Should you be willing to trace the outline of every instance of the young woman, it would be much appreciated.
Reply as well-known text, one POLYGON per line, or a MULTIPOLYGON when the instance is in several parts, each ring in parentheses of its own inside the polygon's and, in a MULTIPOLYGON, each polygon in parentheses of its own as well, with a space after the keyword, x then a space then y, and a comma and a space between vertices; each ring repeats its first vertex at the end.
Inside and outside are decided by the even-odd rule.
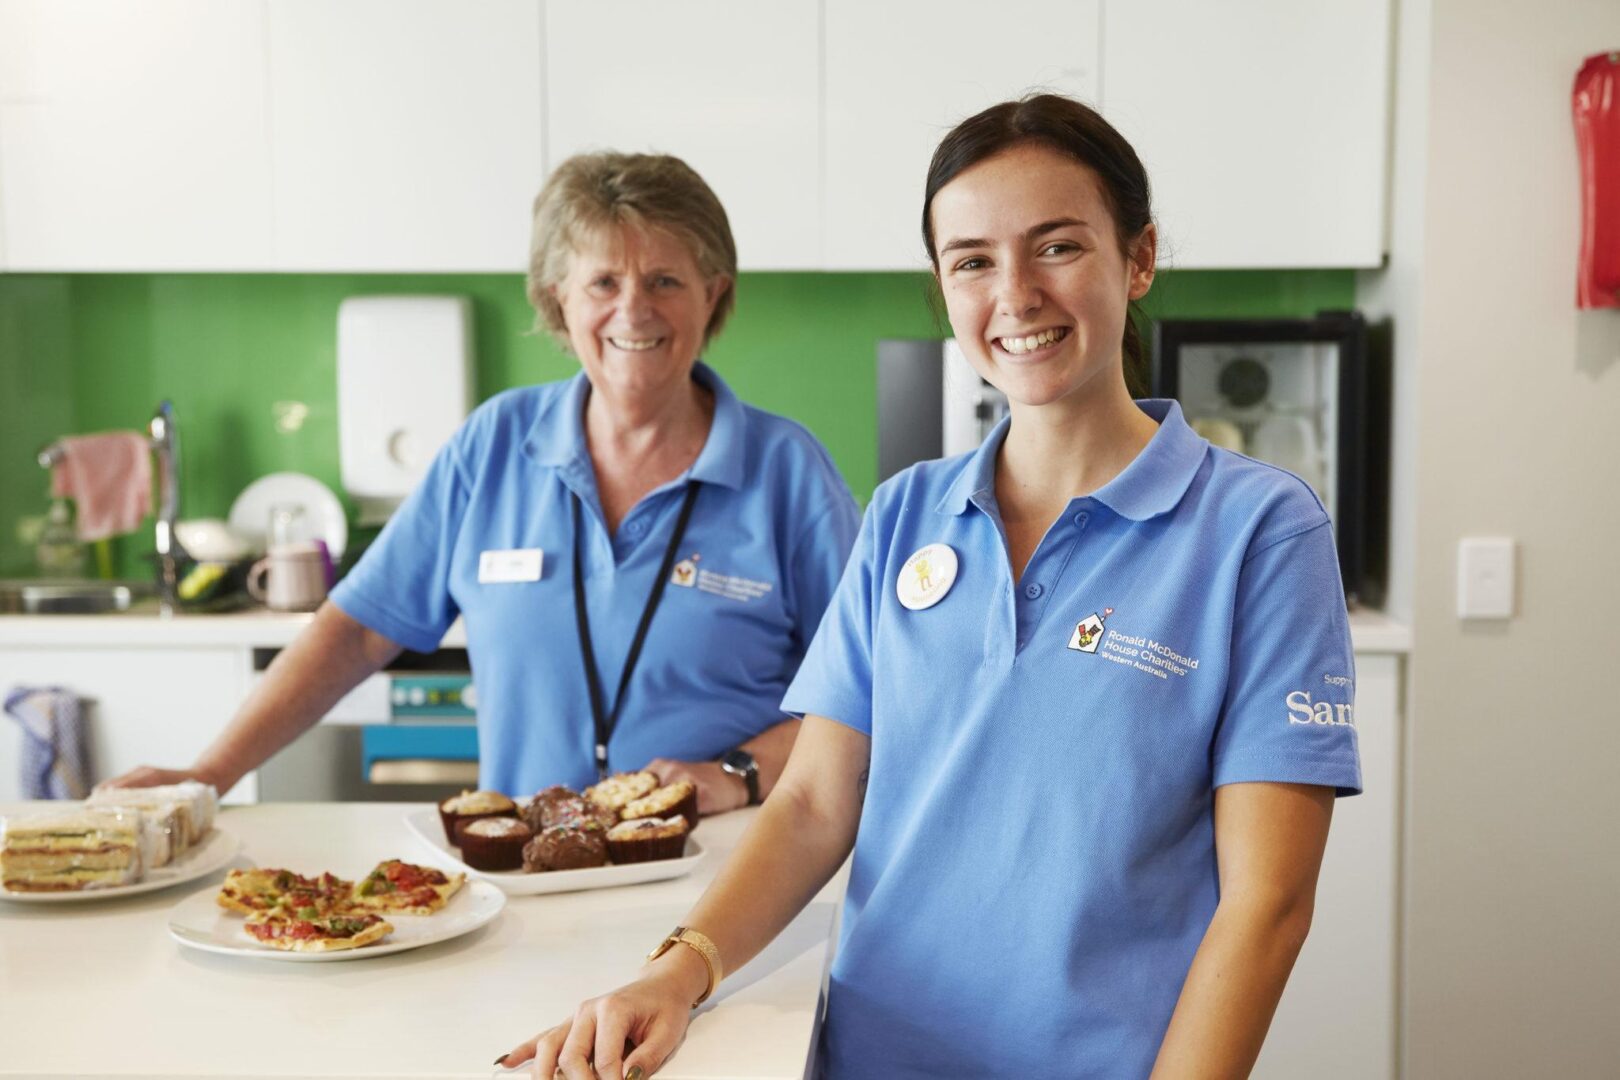
POLYGON ((538 1076, 638 1078, 655 1070, 683 1036, 690 1008, 778 933, 854 850, 824 1032, 823 1060, 828 1077, 1244 1077, 1252 1065, 1307 929, 1334 796, 1359 791, 1350 638, 1328 517, 1306 485, 1287 473, 1213 447, 1193 433, 1172 401, 1132 401, 1126 377, 1142 363, 1127 306, 1150 289, 1156 257, 1146 174, 1131 147, 1095 112, 1066 98, 1040 96, 996 106, 964 122, 938 147, 928 178, 922 231, 957 340, 978 371, 1010 399, 1011 417, 972 455, 917 465, 878 489, 835 598, 783 706, 806 720, 782 781, 673 944, 662 947, 637 978, 506 1057, 508 1066, 534 1056, 538 1076))

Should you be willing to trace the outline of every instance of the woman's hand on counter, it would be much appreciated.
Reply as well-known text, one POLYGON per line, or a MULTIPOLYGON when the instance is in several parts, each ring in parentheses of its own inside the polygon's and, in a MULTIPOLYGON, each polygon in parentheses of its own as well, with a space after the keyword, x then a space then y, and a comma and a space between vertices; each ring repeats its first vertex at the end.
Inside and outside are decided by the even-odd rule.
POLYGON ((513 1050, 495 1063, 511 1070, 532 1060, 534 1076, 549 1078, 559 1074, 569 1080, 639 1080, 652 1076, 682 1041, 690 1020, 692 1004, 709 985, 707 964, 690 948, 674 948, 646 966, 638 979, 607 995, 583 1002, 572 1017, 513 1050))
MULTIPOLYGON (((654 773, 664 785, 683 779, 692 781, 697 786, 699 815, 708 816, 746 807, 749 803, 749 786, 742 777, 726 772, 717 761, 694 762, 660 758, 649 763, 645 769, 654 773)), ((792 752, 802 721, 788 717, 737 747, 752 755, 756 764, 758 785, 761 801, 770 794, 782 776, 792 752)))
POLYGON ((95 786, 99 788, 140 788, 176 784, 188 781, 195 781, 218 786, 214 777, 197 770, 183 770, 167 769, 148 766, 140 766, 119 776, 103 781, 95 786))
POLYGON ((690 762, 659 758, 649 763, 645 768, 658 777, 660 784, 665 785, 681 780, 690 780, 697 788, 698 812, 702 817, 742 808, 748 805, 748 793, 746 784, 741 778, 725 772, 717 762, 690 762))

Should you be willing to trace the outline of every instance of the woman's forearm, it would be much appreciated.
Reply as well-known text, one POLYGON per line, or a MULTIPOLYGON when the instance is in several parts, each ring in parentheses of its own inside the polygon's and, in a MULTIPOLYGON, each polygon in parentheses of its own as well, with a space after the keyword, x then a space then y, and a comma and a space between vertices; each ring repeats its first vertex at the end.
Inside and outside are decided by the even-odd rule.
POLYGON ((1222 900, 1194 958, 1151 1075, 1151 1080, 1241 1080, 1250 1074, 1307 931, 1311 916, 1310 901, 1237 904, 1222 900))
MULTIPOLYGON (((839 869, 853 846, 854 830, 844 836, 809 817, 795 799, 777 796, 767 802, 715 879, 690 912, 684 923, 708 936, 716 946, 726 975, 745 965, 782 931, 839 869)), ((706 970, 690 950, 678 949, 666 954, 668 961, 706 976, 706 970)), ((703 986, 695 983, 699 995, 703 986)))
MULTIPOLYGON (((870 738, 821 717, 808 717, 798 735, 793 754, 779 784, 713 882, 687 916, 686 925, 708 936, 715 944, 725 973, 741 968, 779 934, 833 876, 852 851, 860 820, 870 753, 870 738)), ((684 974, 695 996, 701 993, 708 970, 691 949, 672 949, 654 963, 663 969, 684 974)))
POLYGON ((311 624, 278 655, 231 721, 195 762, 194 770, 209 779, 223 793, 317 722, 344 694, 399 654, 401 646, 358 623, 330 602, 322 605, 311 624))

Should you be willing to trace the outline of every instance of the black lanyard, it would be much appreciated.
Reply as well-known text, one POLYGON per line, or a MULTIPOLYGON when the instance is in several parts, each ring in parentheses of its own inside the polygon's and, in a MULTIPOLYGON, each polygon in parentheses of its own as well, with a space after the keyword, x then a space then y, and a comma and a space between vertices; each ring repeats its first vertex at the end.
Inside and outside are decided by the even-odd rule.
POLYGON ((577 632, 594 722, 595 736, 595 760, 599 778, 606 778, 608 762, 607 746, 616 725, 627 687, 643 646, 650 624, 659 605, 676 559, 678 549, 687 527, 700 485, 698 481, 689 481, 677 521, 647 601, 625 662, 611 712, 605 709, 601 684, 591 639, 584 586, 582 543, 583 535, 581 501, 576 493, 572 498, 573 540, 573 579, 577 632))

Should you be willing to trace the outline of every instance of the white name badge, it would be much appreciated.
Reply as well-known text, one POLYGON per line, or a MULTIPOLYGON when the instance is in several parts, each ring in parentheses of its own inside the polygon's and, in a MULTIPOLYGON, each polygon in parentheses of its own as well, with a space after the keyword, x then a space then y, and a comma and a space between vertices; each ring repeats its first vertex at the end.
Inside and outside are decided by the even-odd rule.
POLYGON ((942 543, 926 545, 911 555, 902 566, 896 584, 896 592, 901 605, 910 610, 923 610, 933 606, 943 599, 954 583, 958 572, 958 559, 952 548, 942 543))
POLYGON ((535 582, 541 579, 543 553, 540 548, 527 549, 487 550, 481 552, 478 581, 482 584, 535 582))

